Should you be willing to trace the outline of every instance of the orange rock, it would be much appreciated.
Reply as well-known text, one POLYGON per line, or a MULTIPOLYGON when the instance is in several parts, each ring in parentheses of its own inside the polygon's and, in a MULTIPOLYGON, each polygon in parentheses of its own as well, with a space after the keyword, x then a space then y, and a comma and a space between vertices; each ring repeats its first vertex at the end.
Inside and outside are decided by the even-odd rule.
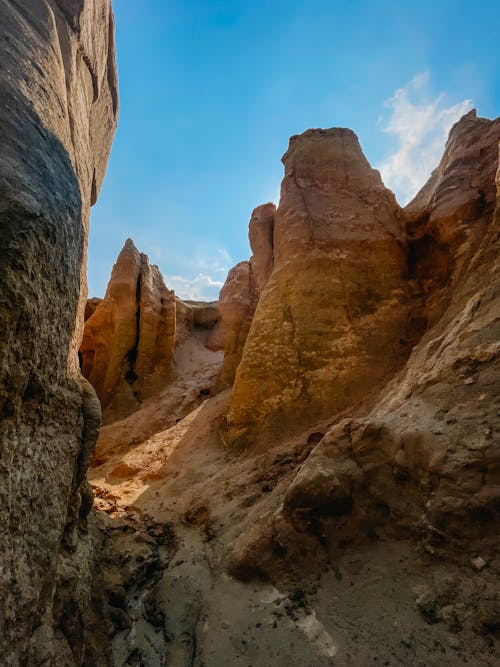
POLYGON ((105 297, 97 306, 93 314, 86 322, 82 345, 80 349, 82 372, 95 388, 101 401, 105 416, 108 420, 124 416, 134 409, 143 399, 159 389, 169 376, 175 342, 176 304, 174 293, 166 288, 158 267, 150 265, 147 256, 139 252, 128 238, 115 264, 105 297))
POLYGON ((224 437, 229 441, 273 440, 273 433, 305 427, 356 402, 400 368, 409 351, 403 341, 407 318, 405 286, 406 256, 404 215, 391 192, 384 187, 377 171, 371 169, 361 150, 356 136, 349 130, 336 128, 328 130, 312 130, 291 138, 289 149, 283 159, 285 170, 280 202, 273 224, 273 263, 271 275, 260 297, 236 376, 227 417, 228 428, 224 437))
POLYGON ((273 241, 274 229, 274 220, 276 212, 276 207, 272 202, 258 207, 253 211, 249 225, 249 240, 252 251, 252 257, 250 261, 259 293, 263 290, 269 279, 272 270, 274 259, 273 241))
POLYGON ((258 299, 258 290, 254 276, 251 262, 243 261, 231 269, 225 283, 220 292, 218 304, 222 319, 225 343, 223 364, 219 379, 219 385, 222 389, 232 384, 241 357, 258 299))

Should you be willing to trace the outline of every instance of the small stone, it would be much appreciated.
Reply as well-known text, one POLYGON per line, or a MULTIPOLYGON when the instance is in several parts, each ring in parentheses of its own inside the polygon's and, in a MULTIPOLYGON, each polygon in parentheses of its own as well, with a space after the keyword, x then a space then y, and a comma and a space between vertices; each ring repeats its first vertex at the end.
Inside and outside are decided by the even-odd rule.
POLYGON ((487 565, 487 561, 486 561, 481 557, 479 556, 470 560, 473 567, 476 571, 480 571, 484 569, 487 565))
POLYGON ((461 645, 460 646, 460 642, 458 638, 454 636, 450 636, 448 639, 448 643, 450 647, 456 650, 459 650, 461 645))

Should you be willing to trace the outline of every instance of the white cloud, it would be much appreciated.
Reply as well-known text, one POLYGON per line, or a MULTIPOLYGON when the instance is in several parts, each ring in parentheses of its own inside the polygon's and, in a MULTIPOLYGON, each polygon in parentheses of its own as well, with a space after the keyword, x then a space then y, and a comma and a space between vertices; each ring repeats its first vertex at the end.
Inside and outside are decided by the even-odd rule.
POLYGON ((185 300, 213 301, 218 299, 219 292, 225 281, 228 271, 234 263, 230 255, 226 249, 220 248, 214 252, 213 256, 196 255, 187 262, 187 267, 192 275, 166 275, 165 280, 168 287, 175 290, 176 295, 185 300))
POLYGON ((175 290, 176 295, 185 300, 206 301, 210 301, 217 300, 219 292, 224 283, 224 281, 216 280, 209 275, 200 273, 193 278, 189 278, 177 275, 170 275, 166 276, 166 283, 169 288, 175 290))
POLYGON ((445 106, 446 98, 444 92, 429 101, 428 89, 429 73, 425 72, 414 77, 407 86, 400 88, 385 104, 391 111, 391 115, 383 131, 395 135, 398 140, 397 150, 377 165, 385 184, 393 190, 401 203, 406 204, 424 184, 438 163, 443 151, 449 131, 454 123, 472 108, 472 101, 467 99, 450 106, 445 106))

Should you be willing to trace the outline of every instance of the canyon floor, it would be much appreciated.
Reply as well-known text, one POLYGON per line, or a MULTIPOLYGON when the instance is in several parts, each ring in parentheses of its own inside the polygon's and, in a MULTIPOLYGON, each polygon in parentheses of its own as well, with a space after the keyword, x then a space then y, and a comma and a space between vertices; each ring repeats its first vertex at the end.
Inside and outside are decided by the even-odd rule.
MULTIPOLYGON (((177 375, 164 392, 123 421, 103 427, 90 477, 96 495, 95 506, 112 536, 134 533, 141 526, 139 542, 153 542, 168 531, 169 539, 152 586, 155 614, 141 607, 144 595, 135 589, 138 622, 125 624, 114 640, 115 664, 221 667, 225 666, 260 667, 295 665, 302 667, 386 665, 444 666, 497 664, 494 618, 487 629, 486 611, 497 585, 500 559, 483 563, 480 553, 453 555, 414 540, 397 540, 376 531, 363 545, 348 546, 309 564, 307 575, 286 567, 271 581, 249 576, 246 582, 228 575, 226 559, 236 538, 279 502, 302 460, 311 448, 307 433, 260 455, 230 452, 219 440, 217 425, 228 399, 228 391, 209 396, 210 387, 221 365, 221 353, 206 350, 202 331, 177 348, 177 375), (473 606, 477 626, 462 627, 462 616, 469 616, 473 606)), ((117 544, 118 559, 143 559, 128 543, 117 544)))

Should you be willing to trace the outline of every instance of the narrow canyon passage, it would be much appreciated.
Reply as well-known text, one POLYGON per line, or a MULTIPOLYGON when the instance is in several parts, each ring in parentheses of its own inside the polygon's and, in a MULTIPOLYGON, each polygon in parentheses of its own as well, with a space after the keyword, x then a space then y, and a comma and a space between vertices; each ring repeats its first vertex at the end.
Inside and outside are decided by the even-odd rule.
MULTIPOLYGON (((387 664, 444 665, 473 664, 478 650, 483 651, 482 641, 456 630, 478 596, 487 599, 496 586, 496 575, 488 570, 468 570, 439 556, 430 543, 420 546, 412 540, 382 539, 374 532, 363 546, 347 545, 330 553, 319 545, 302 560, 300 556, 280 567, 277 551, 273 581, 257 572, 236 570, 236 578, 228 574, 228 555, 241 533, 249 533, 262 515, 270 514, 282 498, 319 433, 305 433, 261 456, 238 456, 223 445, 218 434, 218 419, 228 401, 228 390, 203 400, 174 424, 162 428, 141 442, 134 442, 142 425, 152 423, 156 414, 177 414, 173 408, 173 392, 183 398, 188 387, 192 397, 208 386, 221 359, 206 365, 206 353, 200 344, 189 348, 189 372, 156 400, 124 421, 103 428, 97 463, 88 473, 96 495, 95 508, 107 516, 105 522, 112 541, 125 530, 134 547, 123 546, 117 556, 121 573, 139 555, 133 541, 151 543, 152 551, 146 555, 154 565, 157 549, 164 552, 153 577, 138 594, 137 587, 124 580, 124 588, 131 591, 131 599, 120 601, 129 618, 113 638, 114 664, 172 665, 176 667, 233 665, 266 667, 270 664, 309 666, 387 664), (444 624, 435 622, 442 608, 449 616, 444 624)), ((480 664, 495 664, 493 656, 480 664)))
POLYGON ((355 132, 343 127, 310 129, 289 138, 279 204, 265 203, 252 210, 248 234, 252 256, 231 268, 215 302, 182 300, 166 283, 158 267, 128 238, 118 256, 104 297, 87 299, 86 268, 90 209, 97 201, 118 120, 118 94, 112 0, 0 0, 0 611, 0 664, 10 667, 363 667, 370 665, 432 667, 497 667, 500 658, 500 547, 497 530, 500 505, 500 123, 468 111, 451 127, 441 160, 415 198, 404 209, 365 156, 355 132))

